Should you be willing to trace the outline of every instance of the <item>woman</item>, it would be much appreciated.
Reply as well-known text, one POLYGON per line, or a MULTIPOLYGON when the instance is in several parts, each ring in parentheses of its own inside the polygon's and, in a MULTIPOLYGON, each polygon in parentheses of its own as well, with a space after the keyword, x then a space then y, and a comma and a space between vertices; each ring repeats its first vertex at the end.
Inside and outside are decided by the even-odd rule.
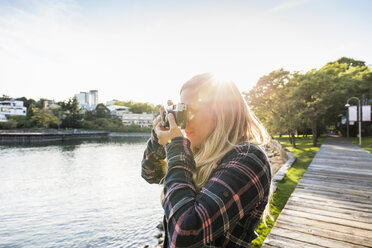
POLYGON ((172 114, 168 114, 169 128, 164 128, 161 124, 161 116, 157 117, 154 121, 152 137, 149 141, 142 162, 142 177, 150 183, 159 183, 164 177, 164 186, 162 204, 165 213, 164 220, 165 234, 164 247, 250 247, 250 242, 258 236, 254 231, 264 210, 267 203, 270 190, 271 174, 269 163, 265 153, 257 146, 266 142, 268 136, 265 130, 250 111, 245 101, 233 82, 218 82, 212 74, 202 74, 194 77, 183 85, 181 92, 181 102, 187 105, 188 113, 188 121, 185 128, 186 138, 178 127, 172 114))

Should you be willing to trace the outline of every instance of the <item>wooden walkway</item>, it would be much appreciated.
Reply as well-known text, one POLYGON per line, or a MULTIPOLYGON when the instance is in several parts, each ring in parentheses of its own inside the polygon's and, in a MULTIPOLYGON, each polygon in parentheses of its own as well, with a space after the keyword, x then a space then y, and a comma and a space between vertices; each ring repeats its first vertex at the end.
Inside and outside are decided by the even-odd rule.
POLYGON ((291 196, 262 247, 333 247, 372 247, 372 154, 352 144, 343 138, 335 137, 327 137, 295 190, 291 196))

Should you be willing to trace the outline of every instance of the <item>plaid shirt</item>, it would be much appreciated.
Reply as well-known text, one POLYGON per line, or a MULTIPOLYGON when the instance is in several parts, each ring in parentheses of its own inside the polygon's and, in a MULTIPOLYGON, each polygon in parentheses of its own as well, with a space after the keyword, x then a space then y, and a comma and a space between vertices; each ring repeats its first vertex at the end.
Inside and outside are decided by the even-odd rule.
POLYGON ((168 167, 164 182, 164 197, 162 204, 165 213, 164 220, 165 234, 164 247, 250 247, 251 241, 257 237, 255 229, 264 210, 268 200, 271 177, 270 165, 264 152, 257 146, 249 143, 245 143, 236 147, 222 157, 215 166, 205 186, 197 193, 191 176, 195 171, 195 162, 190 147, 190 141, 182 137, 175 138, 164 148, 158 144, 156 136, 154 132, 145 151, 142 163, 142 177, 150 183, 159 183, 164 176, 160 161, 166 158, 168 167))

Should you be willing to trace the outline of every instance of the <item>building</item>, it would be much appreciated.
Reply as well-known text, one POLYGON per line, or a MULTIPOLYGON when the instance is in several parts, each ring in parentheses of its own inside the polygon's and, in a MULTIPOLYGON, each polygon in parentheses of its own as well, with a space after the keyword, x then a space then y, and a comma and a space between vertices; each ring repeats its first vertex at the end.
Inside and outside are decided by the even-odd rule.
POLYGON ((130 125, 134 124, 138 125, 142 127, 147 126, 152 126, 154 118, 154 115, 152 114, 143 113, 141 114, 134 113, 128 112, 130 113, 124 113, 121 118, 124 125, 130 125))
POLYGON ((95 108, 98 103, 98 91, 96 90, 91 90, 88 92, 81 92, 75 95, 76 98, 79 103, 79 106, 83 108, 88 110, 92 110, 95 109, 95 108))
POLYGON ((111 116, 116 117, 118 117, 122 119, 123 114, 131 113, 129 111, 129 107, 116 105, 108 105, 105 107, 110 110, 111 116))
POLYGON ((106 102, 106 106, 110 111, 112 116, 115 117, 119 117, 124 125, 130 125, 134 124, 138 125, 142 127, 147 126, 152 126, 154 118, 154 114, 140 113, 133 113, 129 111, 129 107, 123 106, 115 105, 115 102, 117 102, 117 100, 114 100, 106 102))
POLYGON ((26 116, 27 110, 27 108, 22 104, 24 104, 23 101, 17 101, 13 99, 6 101, 0 101, 0 122, 6 122, 8 121, 6 116, 9 115, 13 115, 13 116, 17 115, 22 116, 26 116))
POLYGON ((91 90, 89 91, 90 101, 90 106, 94 106, 95 107, 98 103, 98 90, 91 90))

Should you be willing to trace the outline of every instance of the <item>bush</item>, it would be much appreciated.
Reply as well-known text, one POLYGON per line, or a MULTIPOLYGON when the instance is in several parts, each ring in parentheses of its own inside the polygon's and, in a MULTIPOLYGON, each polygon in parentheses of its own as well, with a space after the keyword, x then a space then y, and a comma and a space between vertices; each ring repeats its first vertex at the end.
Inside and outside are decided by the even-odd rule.
POLYGON ((17 121, 11 119, 6 122, 0 122, 0 129, 12 129, 17 127, 17 121))

